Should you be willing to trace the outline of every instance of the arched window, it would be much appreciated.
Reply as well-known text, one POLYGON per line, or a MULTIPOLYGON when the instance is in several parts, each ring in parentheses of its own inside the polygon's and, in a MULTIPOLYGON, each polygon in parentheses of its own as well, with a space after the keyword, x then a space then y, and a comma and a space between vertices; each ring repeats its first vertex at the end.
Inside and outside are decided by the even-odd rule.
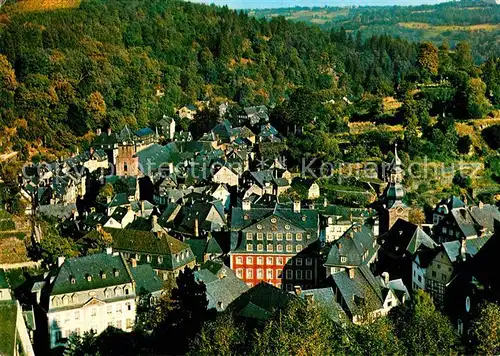
POLYGON ((128 170, 128 166, 126 162, 125 162, 123 166, 124 172, 127 172, 128 170))

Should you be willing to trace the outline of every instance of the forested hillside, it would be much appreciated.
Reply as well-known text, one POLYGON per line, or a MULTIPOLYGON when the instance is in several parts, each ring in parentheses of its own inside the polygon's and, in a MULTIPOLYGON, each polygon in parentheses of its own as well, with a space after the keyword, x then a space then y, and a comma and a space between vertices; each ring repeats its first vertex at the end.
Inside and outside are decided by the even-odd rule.
MULTIPOLYGON (((491 102, 498 104, 498 60, 485 63, 484 70, 473 65, 469 45, 463 42, 454 50, 444 46, 439 50, 387 36, 373 36, 365 41, 342 30, 322 31, 315 26, 287 21, 280 17, 268 21, 223 8, 167 0, 119 1, 84 0, 79 8, 44 12, 19 12, 16 7, 4 6, 0 15, 0 57, 2 150, 14 149, 21 152, 21 158, 28 158, 33 151, 44 149, 60 150, 67 149, 75 150, 78 145, 88 141, 87 132, 106 126, 118 129, 127 124, 134 127, 151 125, 164 114, 172 114, 175 107, 207 99, 215 102, 226 98, 242 105, 255 104, 279 105, 273 116, 275 121, 282 113, 280 103, 291 95, 297 87, 307 87, 316 98, 296 112, 304 110, 299 124, 309 124, 320 106, 315 103, 345 97, 357 104, 348 107, 338 104, 319 116, 321 132, 337 132, 345 129, 346 120, 375 117, 380 113, 382 97, 390 95, 402 95, 408 90, 424 83, 444 83, 441 89, 428 94, 434 112, 446 112, 459 118, 473 118, 485 116, 490 108, 485 92, 491 102), (165 96, 155 96, 157 88, 165 91, 165 96)), ((301 101, 299 92, 294 100, 301 101)))
POLYGON ((360 33, 365 38, 375 35, 387 34, 418 42, 423 41, 430 41, 438 45, 446 41, 453 47, 461 41, 466 40, 471 43, 475 61, 480 62, 492 56, 500 56, 500 6, 479 1, 472 0, 454 1, 433 5, 426 5, 410 7, 393 6, 373 7, 362 6, 358 7, 329 7, 274 9, 249 11, 256 17, 272 18, 276 16, 281 16, 294 21, 302 21, 318 25, 324 29, 339 29, 343 27, 350 32, 360 33))

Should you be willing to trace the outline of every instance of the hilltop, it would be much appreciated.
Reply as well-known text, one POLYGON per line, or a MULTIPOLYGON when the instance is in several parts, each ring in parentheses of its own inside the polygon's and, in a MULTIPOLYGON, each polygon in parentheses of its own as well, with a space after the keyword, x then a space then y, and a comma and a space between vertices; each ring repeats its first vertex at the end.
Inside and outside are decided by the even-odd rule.
POLYGON ((275 9, 249 10, 249 14, 261 18, 269 19, 280 15, 292 21, 301 21, 317 25, 324 29, 338 29, 343 28, 357 36, 358 32, 364 39, 373 35, 386 34, 403 38, 413 41, 430 41, 438 45, 446 40, 452 47, 461 41, 466 40, 471 43, 473 49, 476 62, 484 61, 488 57, 500 55, 500 6, 479 1, 463 1, 459 2, 450 2, 433 5, 409 6, 388 6, 372 7, 368 6, 350 7, 302 7, 275 9))

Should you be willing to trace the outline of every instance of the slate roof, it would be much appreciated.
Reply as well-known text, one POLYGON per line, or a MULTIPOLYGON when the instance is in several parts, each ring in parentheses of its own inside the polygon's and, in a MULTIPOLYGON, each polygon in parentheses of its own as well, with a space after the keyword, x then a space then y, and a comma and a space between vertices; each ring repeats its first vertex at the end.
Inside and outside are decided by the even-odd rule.
POLYGON ((299 296, 304 299, 307 300, 309 296, 312 296, 314 303, 318 303, 327 313, 331 320, 335 322, 339 322, 346 321, 346 316, 344 311, 340 305, 336 301, 336 297, 334 292, 331 287, 322 288, 312 289, 303 290, 299 296))
POLYGON ((42 205, 38 206, 38 212, 42 215, 47 217, 51 217, 59 219, 66 219, 72 216, 73 211, 77 211, 77 207, 75 203, 70 204, 60 204, 42 205))
POLYGON ((388 232, 381 237, 382 247, 385 253, 394 257, 400 257, 407 252, 411 255, 415 255, 417 251, 423 247, 430 249, 434 249, 437 245, 428 234, 425 233, 419 226, 406 221, 402 219, 398 219, 388 232))
POLYGON ((179 157, 176 153, 175 146, 168 145, 166 146, 162 146, 158 144, 153 144, 148 147, 136 153, 140 165, 144 171, 144 173, 149 175, 154 172, 161 168, 167 169, 170 162, 176 164, 179 162, 179 157))
POLYGON ((95 135, 94 142, 93 140, 94 145, 102 146, 113 145, 118 142, 118 138, 116 133, 112 133, 109 136, 107 132, 101 132, 101 134, 96 136, 95 135))
POLYGON ((133 278, 136 283, 136 294, 140 295, 143 294, 148 294, 160 291, 163 289, 163 283, 159 278, 156 273, 149 264, 141 264, 134 267, 130 267, 133 278))
MULTIPOLYGON (((471 257, 477 254, 482 247, 486 244, 490 237, 479 237, 465 240, 466 246, 466 254, 471 257)), ((456 241, 444 242, 442 245, 443 249, 447 255, 451 262, 456 262, 460 255, 461 251, 461 241, 455 240, 456 241)))
POLYGON ((248 290, 248 286, 243 281, 238 278, 230 268, 219 262, 208 261, 201 266, 199 271, 194 272, 195 278, 198 282, 203 282, 206 287, 206 294, 208 302, 208 309, 214 308, 218 311, 222 311, 243 293, 248 290))
POLYGON ((354 270, 354 277, 351 279, 348 271, 343 271, 335 273, 331 276, 340 293, 350 315, 355 316, 361 313, 361 306, 367 305, 371 312, 372 311, 382 308, 384 300, 384 294, 379 282, 367 266, 362 266, 354 270))
POLYGON ((275 310, 283 309, 293 300, 297 298, 297 297, 285 291, 264 282, 261 282, 234 300, 227 309, 230 310, 236 315, 241 317, 262 320, 266 320, 270 318, 275 310))
POLYGON ((361 266, 366 264, 378 250, 380 246, 377 243, 372 231, 371 227, 367 225, 353 224, 339 239, 329 244, 327 244, 323 250, 323 254, 327 253, 326 257, 325 266, 361 266), (342 262, 342 258, 346 258, 346 262, 342 262))
POLYGON ((54 281, 52 288, 51 295, 56 295, 107 287, 119 285, 128 283, 132 283, 132 279, 127 268, 126 264, 121 255, 116 255, 103 253, 96 254, 68 259, 61 266, 54 281), (106 278, 101 278, 101 272, 106 272, 106 278), (75 278, 77 283, 71 284, 71 277, 75 278), (91 282, 87 281, 86 275, 91 275, 91 282), (114 271, 118 271, 118 276, 115 276, 114 271))
POLYGON ((121 129, 119 136, 118 134, 118 138, 119 142, 128 142, 130 143, 134 141, 134 136, 130 129, 129 129, 127 125, 126 124, 122 130, 121 129))
POLYGON ((465 203, 459 198, 455 196, 451 196, 451 197, 441 200, 441 202, 437 205, 438 207, 443 206, 445 206, 448 210, 449 211, 444 213, 447 213, 453 209, 463 208, 466 207, 465 203))
POLYGON ((196 257, 197 263, 202 263, 204 259, 204 254, 211 254, 222 255, 223 251, 216 239, 210 236, 210 232, 208 238, 194 238, 186 239, 185 241, 191 248, 196 257))
POLYGON ((143 136, 153 135, 154 133, 152 129, 148 127, 144 128, 142 128, 134 132, 135 135, 139 137, 145 137, 143 136))
MULTIPOLYGON (((160 264, 155 257, 151 263, 154 268, 173 270, 185 265, 190 262, 195 260, 195 256, 188 245, 173 237, 167 234, 161 234, 157 236, 153 233, 149 231, 142 231, 126 229, 103 228, 104 231, 111 234, 113 243, 113 248, 122 252, 148 254, 155 256, 163 256, 163 260, 160 264), (176 255, 183 255, 184 258, 177 259, 176 255)), ((92 231, 83 238, 86 239, 98 239, 99 231, 92 231)), ((142 258, 140 262, 144 262, 142 258)))
POLYGON ((111 216, 111 217, 119 223, 121 223, 123 219, 127 213, 128 212, 128 208, 126 207, 119 207, 117 208, 116 208, 111 216))

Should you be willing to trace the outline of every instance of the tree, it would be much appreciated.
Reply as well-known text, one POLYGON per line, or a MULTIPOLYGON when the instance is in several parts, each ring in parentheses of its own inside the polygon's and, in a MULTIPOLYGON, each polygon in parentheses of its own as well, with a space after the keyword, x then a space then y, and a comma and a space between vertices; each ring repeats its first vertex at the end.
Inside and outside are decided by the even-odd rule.
POLYGON ((385 317, 382 317, 370 323, 360 326, 353 325, 351 328, 355 342, 352 343, 349 349, 349 354, 365 355, 368 353, 374 355, 406 355, 407 353, 402 344, 395 335, 394 328, 389 319, 385 317))
POLYGON ((189 355, 209 356, 214 355, 227 356, 239 354, 245 354, 246 348, 245 342, 247 337, 246 332, 245 325, 237 325, 232 314, 227 312, 217 315, 216 320, 205 323, 201 331, 196 338, 190 350, 189 355))
POLYGON ((329 355, 337 353, 345 353, 347 347, 346 336, 344 330, 339 325, 334 323, 320 307, 314 303, 304 303, 300 300, 296 300, 291 302, 285 310, 281 311, 276 311, 274 315, 266 324, 262 331, 256 331, 253 343, 253 348, 251 354, 258 355, 329 355))
POLYGON ((484 139, 491 149, 498 150, 500 147, 500 125, 496 124, 498 125, 494 125, 490 126, 483 130, 481 134, 484 139))
POLYGON ((500 352, 500 307, 496 304, 485 302, 480 309, 479 315, 473 322, 471 328, 472 334, 471 341, 474 353, 481 355, 498 355, 500 352))
POLYGON ((486 97, 486 84, 479 78, 472 78, 468 81, 466 89, 467 103, 467 107, 468 117, 471 119, 480 119, 484 117, 489 111, 491 109, 491 105, 489 101, 486 97))
POLYGON ((109 199, 110 199, 115 195, 113 185, 110 183, 106 183, 105 185, 100 188, 97 198, 97 200, 101 202, 105 202, 109 199))
POLYGON ((418 59, 418 63, 421 69, 435 76, 438 72, 439 66, 439 59, 438 48, 430 42, 422 42, 419 47, 418 59))
POLYGON ((457 144, 458 148, 458 152, 461 154, 469 154, 471 148, 472 142, 472 141, 469 135, 467 135, 459 137, 457 144))
POLYGON ((466 71, 470 71, 473 65, 473 61, 471 49, 470 44, 465 41, 461 41, 456 47, 454 55, 455 65, 460 69, 466 71))
POLYGON ((43 236, 40 242, 40 258, 42 259, 45 266, 49 266, 55 263, 58 257, 74 257, 78 255, 78 251, 75 243, 72 239, 61 236, 54 226, 46 226, 43 230, 43 236))
POLYGON ((456 345, 457 339, 454 329, 447 317, 441 314, 435 307, 430 296, 422 290, 418 290, 414 295, 410 302, 392 309, 389 315, 394 327, 396 335, 404 347, 414 355, 447 354, 453 353, 456 345))
POLYGON ((425 215, 423 211, 420 209, 414 208, 410 210, 409 215, 409 221, 414 224, 419 225, 424 224, 425 222, 425 215))
POLYGON ((113 188, 114 194, 127 193, 127 195, 129 191, 129 187, 126 179, 122 177, 121 177, 113 184, 113 188))

